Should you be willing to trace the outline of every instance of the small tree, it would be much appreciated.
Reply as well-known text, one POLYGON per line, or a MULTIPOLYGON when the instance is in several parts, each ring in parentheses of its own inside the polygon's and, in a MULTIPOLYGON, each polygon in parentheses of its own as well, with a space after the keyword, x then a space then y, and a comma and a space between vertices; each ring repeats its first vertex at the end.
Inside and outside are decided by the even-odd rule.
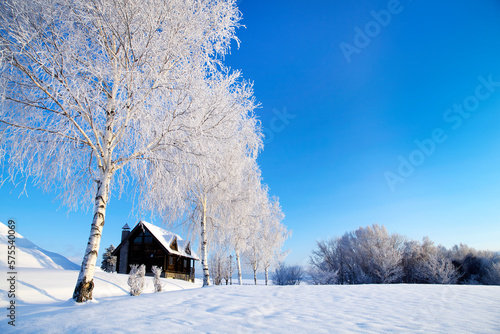
POLYGON ((286 239, 290 237, 291 233, 281 222, 284 218, 283 211, 282 213, 278 197, 273 197, 267 199, 263 215, 261 239, 262 245, 261 249, 262 253, 262 265, 265 275, 265 284, 268 285, 269 277, 269 269, 272 265, 281 262, 288 252, 281 252, 281 249, 286 239))
POLYGON ((226 264, 225 269, 226 269, 223 273, 223 278, 225 281, 225 282, 227 286, 229 282, 232 286, 232 277, 234 270, 233 256, 232 255, 228 255, 226 259, 226 264))
POLYGON ((221 285, 225 270, 225 255, 219 252, 212 252, 209 257, 209 266, 212 273, 212 280, 214 285, 221 285))
POLYGON ((160 278, 162 271, 162 267, 153 266, 152 269, 152 271, 154 275, 153 283, 154 283, 155 292, 160 292, 162 291, 162 287, 161 283, 160 278))
POLYGON ((304 276, 304 272, 301 266, 297 265, 293 266, 288 266, 282 262, 276 268, 272 278, 273 284, 278 285, 299 285, 302 280, 304 276))
POLYGON ((117 261, 116 257, 111 255, 112 253, 115 249, 115 248, 111 243, 110 247, 106 248, 106 252, 103 255, 103 260, 100 268, 106 272, 110 272, 111 273, 116 271, 116 261, 117 261))
POLYGON ((139 266, 136 264, 132 264, 134 265, 130 265, 131 268, 128 281, 128 285, 130 286, 130 295, 133 296, 137 296, 141 294, 144 286, 145 280, 144 278, 145 274, 145 265, 143 264, 139 266))

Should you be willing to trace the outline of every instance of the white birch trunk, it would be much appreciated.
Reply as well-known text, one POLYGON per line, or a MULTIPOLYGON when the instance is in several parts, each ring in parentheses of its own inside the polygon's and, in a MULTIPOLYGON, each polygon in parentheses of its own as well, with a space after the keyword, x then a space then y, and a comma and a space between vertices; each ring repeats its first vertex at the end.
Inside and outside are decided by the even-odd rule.
POLYGON ((239 285, 242 285, 242 276, 241 265, 239 252, 236 252, 237 269, 238 271, 238 279, 239 285))
POLYGON ((268 268, 270 267, 265 267, 265 285, 268 285, 268 268))
POLYGON ((105 221, 105 216, 109 195, 109 188, 112 176, 108 171, 102 175, 100 182, 98 181, 97 193, 95 198, 93 222, 92 221, 91 230, 88 243, 82 263, 78 279, 73 295, 73 299, 77 302, 84 302, 92 299, 92 295, 94 284, 93 279, 103 228, 105 221))
POLYGON ((203 199, 202 208, 201 231, 201 245, 202 243, 201 252, 201 260, 203 271, 203 286, 207 286, 211 285, 210 280, 208 262, 208 242, 206 226, 206 198, 203 199))
POLYGON ((97 191, 94 206, 94 214, 89 239, 74 292, 73 299, 77 302, 83 302, 92 300, 92 294, 94 286, 93 278, 104 224, 105 224, 105 214, 109 198, 111 181, 113 174, 111 166, 111 159, 113 151, 112 146, 112 123, 114 115, 114 96, 116 96, 116 87, 114 85, 112 95, 109 100, 106 121, 106 129, 104 137, 104 146, 102 163, 100 165, 101 173, 100 178, 97 182, 97 191))
POLYGON ((257 268, 254 267, 253 272, 254 270, 254 284, 257 285, 257 277, 256 272, 257 274, 257 268))

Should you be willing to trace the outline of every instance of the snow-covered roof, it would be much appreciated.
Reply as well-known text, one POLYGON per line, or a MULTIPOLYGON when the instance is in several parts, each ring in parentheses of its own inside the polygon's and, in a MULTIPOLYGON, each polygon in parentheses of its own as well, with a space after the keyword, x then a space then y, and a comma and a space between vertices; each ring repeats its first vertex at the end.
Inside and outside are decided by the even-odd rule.
POLYGON ((184 240, 178 235, 161 228, 150 223, 143 221, 138 222, 146 227, 156 239, 160 242, 163 247, 171 253, 190 258, 197 260, 199 260, 198 256, 192 250, 188 241, 184 240), (177 250, 171 247, 176 239, 177 245, 177 250))

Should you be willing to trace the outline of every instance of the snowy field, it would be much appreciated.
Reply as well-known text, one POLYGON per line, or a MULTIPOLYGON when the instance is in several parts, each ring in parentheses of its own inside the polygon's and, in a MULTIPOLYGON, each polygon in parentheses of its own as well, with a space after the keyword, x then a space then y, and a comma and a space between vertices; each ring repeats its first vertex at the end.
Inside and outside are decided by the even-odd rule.
MULTIPOLYGON (((390 285, 326 286, 226 286, 199 288, 199 284, 163 278, 165 292, 153 293, 152 277, 147 278, 145 294, 135 297, 128 296, 127 275, 96 272, 94 295, 97 301, 92 303, 76 304, 70 300, 78 272, 73 270, 21 269, 18 275, 18 289, 16 328, 10 327, 4 314, 0 326, 0 333, 135 333, 144 331, 150 333, 376 333, 384 332, 409 333, 500 333, 500 286, 390 285)), ((0 304, 5 314, 7 303, 5 285, 2 278, 2 297, 0 304)))

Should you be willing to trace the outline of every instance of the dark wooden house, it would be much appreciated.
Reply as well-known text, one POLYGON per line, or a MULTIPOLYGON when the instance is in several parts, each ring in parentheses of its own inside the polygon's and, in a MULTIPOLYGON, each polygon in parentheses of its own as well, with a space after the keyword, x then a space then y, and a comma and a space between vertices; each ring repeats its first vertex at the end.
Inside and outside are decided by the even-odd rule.
POLYGON ((127 224, 124 226, 122 232, 122 238, 121 242, 113 252, 112 255, 117 257, 116 267, 116 272, 125 274, 129 273, 131 264, 146 265, 146 274, 152 274, 152 266, 163 267, 162 277, 181 279, 188 281, 194 282, 195 266, 195 261, 199 260, 196 254, 191 250, 190 243, 184 240, 177 235, 144 221, 140 221, 131 231, 127 224))

